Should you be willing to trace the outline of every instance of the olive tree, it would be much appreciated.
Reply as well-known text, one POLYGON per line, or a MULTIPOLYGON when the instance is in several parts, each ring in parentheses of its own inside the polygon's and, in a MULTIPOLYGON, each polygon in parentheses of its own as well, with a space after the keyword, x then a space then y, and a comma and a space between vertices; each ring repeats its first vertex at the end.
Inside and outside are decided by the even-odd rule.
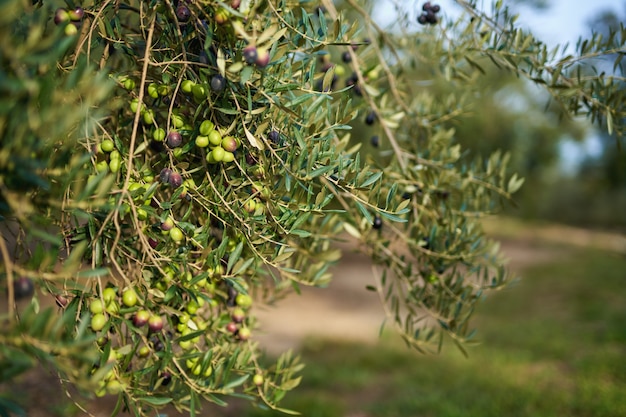
POLYGON ((623 92, 614 87, 618 81, 601 75, 580 76, 575 69, 587 57, 616 53, 599 36, 578 45, 578 54, 563 57, 514 25, 515 18, 498 4, 485 13, 470 2, 458 1, 466 13, 456 21, 447 21, 438 5, 426 2, 420 11, 400 6, 396 31, 385 31, 373 21, 365 5, 347 0, 342 14, 331 1, 217 0, 88 1, 79 6, 71 1, 55 10, 46 3, 8 0, 1 3, 0 151, 1 275, 8 299, 0 336, 0 382, 8 380, 42 360, 86 395, 117 398, 115 414, 124 409, 135 415, 148 415, 168 404, 194 415, 205 401, 223 404, 232 396, 244 397, 264 407, 278 409, 281 398, 298 384, 302 363, 289 351, 269 364, 255 338, 254 304, 272 303, 303 286, 326 286, 331 278, 328 268, 342 257, 334 242, 348 238, 377 265, 377 278, 363 289, 377 292, 388 316, 386 325, 395 329, 412 349, 437 352, 446 339, 461 348, 475 334, 469 319, 483 292, 503 287, 510 278, 494 243, 485 237, 479 219, 498 211, 522 185, 523 179, 506 174, 508 156, 497 152, 485 160, 467 160, 449 123, 476 110, 472 101, 486 66, 495 65, 541 85, 572 115, 584 114, 622 135, 624 126, 623 92), (434 80, 451 84, 445 96, 435 94, 434 80), (425 68, 431 77, 414 77, 416 67, 425 68))

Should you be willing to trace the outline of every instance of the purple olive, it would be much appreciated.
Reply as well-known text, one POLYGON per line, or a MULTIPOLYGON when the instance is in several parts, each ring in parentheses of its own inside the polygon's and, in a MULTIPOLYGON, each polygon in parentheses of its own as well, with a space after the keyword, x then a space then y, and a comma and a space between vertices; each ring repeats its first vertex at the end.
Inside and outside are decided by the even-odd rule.
POLYGON ((174 172, 170 175, 169 180, 169 184, 175 189, 181 186, 183 181, 182 176, 178 173, 174 172))
POLYGON ((14 294, 16 299, 19 299, 27 297, 32 296, 34 292, 34 285, 31 279, 24 277, 20 277, 13 283, 14 289, 14 294))
POLYGON ((173 148, 179 147, 182 143, 182 136, 179 132, 175 131, 170 131, 167 136, 166 138, 166 142, 168 146, 168 147, 173 148))
POLYGON ((246 63, 251 65, 255 63, 257 59, 258 55, 257 52, 257 48, 253 45, 249 45, 244 48, 243 52, 243 56, 246 63))
POLYGON ((189 8, 185 5, 179 5, 176 9, 176 16, 179 22, 188 22, 191 16, 191 12, 189 8))
POLYGON ((169 168, 163 168, 160 173, 159 176, 159 178, 160 182, 165 183, 169 182, 170 175, 171 175, 173 171, 169 168))

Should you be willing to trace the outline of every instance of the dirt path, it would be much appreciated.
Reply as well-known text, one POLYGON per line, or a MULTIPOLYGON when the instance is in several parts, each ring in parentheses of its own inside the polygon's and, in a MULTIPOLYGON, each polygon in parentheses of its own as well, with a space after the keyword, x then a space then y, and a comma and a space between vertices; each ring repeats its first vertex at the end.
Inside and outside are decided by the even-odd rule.
MULTIPOLYGON (((380 327, 386 317, 377 294, 365 289, 366 285, 374 283, 374 274, 371 262, 367 257, 344 250, 342 260, 333 270, 333 279, 328 288, 303 288, 301 295, 294 294, 279 302, 276 306, 260 308, 256 313, 259 319, 260 327, 255 333, 255 337, 269 354, 278 354, 290 348, 296 349, 307 337, 317 337, 374 342, 378 339, 380 327)), ((501 250, 509 260, 509 266, 514 271, 519 271, 525 267, 550 261, 565 254, 566 249, 550 248, 528 239, 514 240, 505 239, 501 241, 501 250)))

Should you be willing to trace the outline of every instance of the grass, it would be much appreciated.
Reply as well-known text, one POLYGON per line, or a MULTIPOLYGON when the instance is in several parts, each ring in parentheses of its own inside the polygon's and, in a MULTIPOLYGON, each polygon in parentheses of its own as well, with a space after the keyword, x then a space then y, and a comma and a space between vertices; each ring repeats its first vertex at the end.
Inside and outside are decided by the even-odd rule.
MULTIPOLYGON (((626 415, 626 276, 626 259, 605 253, 575 249, 567 257, 523 271, 520 282, 485 300, 476 318, 481 345, 470 348, 469 360, 462 356, 451 343, 440 356, 423 356, 405 349, 404 345, 384 340, 376 346, 328 341, 309 341, 302 353, 306 367, 302 385, 288 395, 281 406, 301 411, 304 416, 431 417, 561 417, 617 417, 626 415)), ((284 415, 256 409, 246 411, 238 407, 238 415, 261 417, 284 415)))

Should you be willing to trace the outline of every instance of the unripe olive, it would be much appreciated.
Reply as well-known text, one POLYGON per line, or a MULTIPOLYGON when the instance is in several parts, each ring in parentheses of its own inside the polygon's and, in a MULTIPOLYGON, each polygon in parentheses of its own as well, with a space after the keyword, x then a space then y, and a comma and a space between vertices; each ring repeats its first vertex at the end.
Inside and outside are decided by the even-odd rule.
POLYGON ((209 132, 208 137, 209 141, 212 146, 220 146, 222 142, 222 137, 219 131, 215 130, 213 130, 209 132))
POLYGON ((149 109, 143 113, 143 120, 145 124, 153 124, 154 122, 154 114, 153 110, 149 109))
POLYGON ((236 296, 235 300, 236 304, 243 309, 247 309, 247 308, 251 307, 253 299, 247 294, 240 293, 236 296))
POLYGON ((211 151, 212 159, 216 162, 220 162, 223 160, 225 151, 221 146, 217 146, 211 151))
POLYGON ((166 133, 164 129, 162 128, 158 128, 153 131, 153 139, 158 142, 162 142, 164 141, 166 137, 166 133))
POLYGON ((117 298, 117 292, 116 288, 108 287, 103 290, 103 298, 105 302, 105 304, 109 304, 116 300, 117 298))
POLYGON ((105 305, 103 301, 99 299, 96 299, 91 301, 89 305, 89 309, 92 314, 96 314, 101 313, 104 311, 105 305))
POLYGON ((224 7, 219 7, 216 11, 214 17, 215 22, 220 25, 222 25, 229 21, 230 15, 230 14, 227 9, 223 8, 224 7))
POLYGON ((158 90, 158 86, 156 83, 152 83, 148 85, 147 92, 150 97, 155 99, 159 97, 158 90))
POLYGON ((192 93, 195 99, 200 100, 198 101, 205 99, 207 96, 207 91, 205 87, 203 85, 199 84, 195 84, 192 88, 192 93))
POLYGON ((222 160, 222 162, 227 163, 233 162, 235 158, 234 155, 234 153, 227 151, 225 151, 222 160))
POLYGON ((209 140, 208 136, 197 136, 195 140, 196 147, 197 146, 201 148, 204 148, 209 146, 209 140))
POLYGON ((96 171, 99 172, 104 172, 108 171, 109 167, 107 161, 104 160, 99 162, 96 165, 96 171))
POLYGON ((264 379, 263 375, 259 374, 255 374, 253 378, 253 383, 258 386, 262 385, 264 381, 264 379))
POLYGON ((185 124, 185 122, 182 116, 178 114, 174 113, 173 113, 171 117, 171 121, 173 125, 177 128, 182 128, 185 124))
POLYGON ((131 288, 129 288, 124 291, 122 295, 122 300, 123 304, 127 307, 132 307, 136 305, 138 300, 136 292, 131 288))
POLYGON ((65 26, 64 31, 65 35, 69 36, 73 36, 77 34, 78 33, 78 29, 73 23, 69 23, 65 26))
POLYGON ((181 89, 184 93, 188 93, 186 94, 192 93, 193 88, 195 85, 195 83, 193 81, 189 80, 183 80, 181 84, 181 89))
POLYGON ((173 228, 169 230, 169 235, 172 240, 173 241, 177 243, 181 242, 184 239, 184 235, 182 231, 178 228, 177 227, 173 227, 173 228))
POLYGON ((109 168, 112 173, 117 173, 119 170, 120 169, 121 163, 120 159, 114 159, 112 158, 109 162, 109 168))
MULTIPOLYGON (((134 113, 136 113, 136 112, 139 107, 139 101, 137 98, 133 98, 131 101, 129 106, 131 111, 134 113)), ((143 113, 144 109, 143 106, 142 106, 141 110, 143 113)))
POLYGON ((214 130, 215 126, 210 120, 204 120, 201 124, 199 128, 199 133, 204 136, 208 136, 210 132, 214 130))
POLYGON ((91 326, 92 330, 97 331, 95 332, 102 330, 106 324, 107 318, 106 320, 106 316, 102 313, 98 313, 98 314, 93 315, 91 319, 91 326))

